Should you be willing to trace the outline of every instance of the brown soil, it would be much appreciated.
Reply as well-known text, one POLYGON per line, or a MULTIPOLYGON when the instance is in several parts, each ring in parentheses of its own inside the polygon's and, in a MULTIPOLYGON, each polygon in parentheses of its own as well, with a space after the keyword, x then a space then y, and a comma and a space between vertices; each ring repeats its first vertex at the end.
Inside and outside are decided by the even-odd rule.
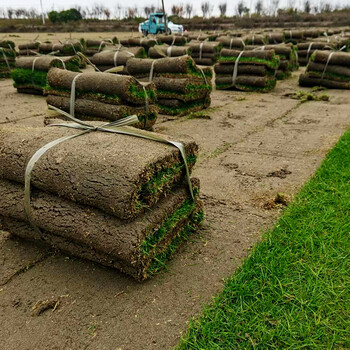
MULTIPOLYGON (((193 116, 180 118, 158 117, 155 130, 179 138, 189 134, 200 144, 200 157, 193 174, 201 180, 201 197, 205 203, 206 219, 203 227, 193 240, 185 245, 169 264, 169 270, 144 283, 139 283, 117 271, 86 261, 66 256, 11 237, 4 233, 0 234, 0 313, 1 325, 0 336, 3 350, 85 349, 90 350, 115 349, 168 349, 175 345, 187 326, 189 319, 201 310, 203 303, 209 302, 212 295, 222 289, 223 278, 230 276, 260 237, 263 231, 272 226, 280 214, 283 204, 276 202, 277 197, 291 198, 313 174, 328 151, 350 125, 348 112, 350 107, 349 91, 329 90, 330 101, 300 103, 283 95, 299 90, 297 79, 300 72, 296 72, 291 79, 279 82, 275 90, 268 94, 247 93, 231 91, 213 91, 212 107, 204 113, 211 119, 193 116), (272 200, 279 205, 265 206, 272 200)), ((46 112, 45 97, 17 94, 10 80, 2 80, 0 84, 0 124, 9 123, 23 125, 41 126, 46 112)))

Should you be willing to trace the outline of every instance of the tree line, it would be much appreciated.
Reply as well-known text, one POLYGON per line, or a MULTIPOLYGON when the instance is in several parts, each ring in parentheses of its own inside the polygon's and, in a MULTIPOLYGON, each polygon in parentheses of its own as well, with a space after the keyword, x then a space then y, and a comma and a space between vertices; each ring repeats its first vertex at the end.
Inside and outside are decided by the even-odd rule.
MULTIPOLYGON (((52 23, 63 22, 85 19, 91 19, 100 20, 137 18, 148 17, 151 12, 163 12, 154 5, 150 5, 140 8, 136 6, 132 7, 123 7, 117 3, 114 8, 108 8, 101 4, 96 4, 91 7, 86 7, 76 6, 68 10, 60 11, 50 11, 44 15, 49 18, 52 23)), ((255 15, 262 16, 266 15, 271 16, 276 16, 284 14, 302 13, 313 14, 326 13, 345 9, 350 10, 349 6, 334 5, 330 2, 314 0, 304 0, 303 4, 301 9, 293 6, 295 1, 289 0, 288 5, 285 9, 280 8, 280 0, 269 0, 267 7, 263 0, 256 0, 255 2, 248 0, 239 0, 234 9, 234 15, 242 17, 255 15)), ((13 8, 0 8, 0 18, 17 19, 36 19, 41 17, 41 13, 37 9, 13 8)), ((172 5, 170 14, 174 16, 192 18, 195 12, 192 2, 178 5, 172 5)), ((202 1, 200 9, 203 18, 211 18, 215 8, 210 1, 202 1)), ((218 13, 223 17, 228 15, 227 11, 228 9, 227 2, 222 2, 217 7, 218 13)))

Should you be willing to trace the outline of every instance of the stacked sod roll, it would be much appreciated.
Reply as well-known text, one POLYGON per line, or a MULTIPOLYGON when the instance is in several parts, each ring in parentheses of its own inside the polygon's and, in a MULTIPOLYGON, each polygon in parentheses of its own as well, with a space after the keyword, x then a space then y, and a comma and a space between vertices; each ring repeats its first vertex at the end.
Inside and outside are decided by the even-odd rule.
POLYGON ((350 89, 350 53, 345 52, 323 51, 316 50, 312 55, 306 69, 305 73, 300 75, 299 84, 301 86, 309 87, 320 86, 328 88, 345 89, 350 89))
POLYGON ((76 56, 66 57, 44 56, 28 57, 21 57, 16 60, 16 66, 14 70, 12 70, 11 76, 14 81, 14 86, 18 92, 22 93, 37 94, 42 95, 47 83, 47 74, 51 67, 55 67, 72 71, 79 71, 80 59, 76 56))
POLYGON ((242 40, 244 41, 245 45, 265 45, 266 43, 266 41, 265 36, 258 34, 251 34, 243 37, 242 40))
POLYGON ((298 61, 300 66, 305 66, 307 65, 312 54, 317 50, 331 50, 332 48, 329 43, 325 42, 309 42, 305 43, 299 43, 297 44, 298 54, 298 61))
POLYGON ((192 51, 190 47, 186 46, 179 46, 163 44, 164 45, 155 45, 154 47, 150 48, 148 54, 150 58, 154 58, 173 57, 177 57, 186 55, 190 55, 192 51))
POLYGON ((80 119, 87 120, 115 121, 134 114, 138 116, 139 122, 136 126, 140 128, 151 129, 156 121, 158 109, 154 102, 156 98, 154 84, 149 84, 143 85, 134 78, 130 76, 97 72, 86 72, 77 77, 78 73, 59 69, 51 69, 47 76, 47 87, 45 91, 47 95, 47 103, 66 112, 71 112, 73 107, 76 116, 80 119), (75 80, 75 100, 71 103, 71 89, 74 78, 75 80))
POLYGON ((127 61, 131 58, 135 57, 138 58, 145 58, 147 57, 145 49, 142 47, 131 47, 127 48, 123 47, 117 47, 119 48, 110 49, 97 53, 91 58, 91 62, 102 72, 108 70, 118 66, 125 66, 127 61))
POLYGON ((159 35, 155 38, 157 38, 157 42, 160 44, 174 45, 179 46, 183 46, 186 44, 187 40, 187 38, 181 35, 159 35))
POLYGON ((175 115, 181 115, 200 110, 209 106, 211 101, 210 99, 212 71, 207 68, 202 70, 198 68, 192 58, 188 56, 182 56, 180 57, 175 57, 155 59, 132 59, 128 60, 126 67, 129 74, 148 81, 153 81, 156 87, 157 100, 157 104, 162 114, 175 115))
POLYGON ((150 48, 156 45, 157 43, 156 39, 152 39, 144 37, 145 38, 134 38, 122 39, 120 40, 120 44, 126 47, 142 47, 146 50, 147 54, 149 49, 150 48))
POLYGON ((266 34, 266 41, 270 44, 279 44, 284 43, 285 39, 284 34, 283 32, 270 32, 266 34))
POLYGON ((220 42, 223 48, 233 49, 237 49, 242 50, 245 48, 245 43, 243 39, 229 36, 221 36, 217 38, 216 41, 220 42))
POLYGON ((191 56, 198 65, 210 66, 216 63, 218 58, 220 55, 220 51, 222 47, 221 43, 216 41, 215 42, 203 41, 192 41, 187 44, 191 49, 191 56))
POLYGON ((80 39, 82 40, 66 40, 65 42, 61 43, 52 43, 48 42, 42 43, 39 46, 39 53, 44 54, 50 54, 54 53, 56 57, 57 56, 71 56, 76 55, 77 52, 81 52, 84 53, 86 48, 84 39, 80 39))
POLYGON ((110 46, 114 47, 113 46, 117 43, 112 39, 104 40, 94 40, 88 39, 85 44, 86 46, 85 55, 89 57, 93 56, 95 54, 100 52, 106 48, 110 46))
POLYGON ((284 38, 286 43, 299 44, 297 43, 303 42, 304 38, 304 34, 303 31, 297 30, 288 30, 283 32, 284 38))
POLYGON ((39 54, 39 50, 40 42, 36 41, 32 41, 25 44, 22 44, 18 45, 19 52, 19 56, 36 56, 39 54))
POLYGON ((258 92, 269 92, 276 86, 276 71, 280 64, 280 60, 275 54, 274 50, 244 51, 222 49, 218 65, 217 63, 214 68, 216 75, 215 81, 217 89, 235 89, 243 91, 258 92))
POLYGON ((14 45, 10 45, 8 41, 4 41, 0 42, 0 78, 9 78, 11 75, 11 70, 15 68, 16 55, 17 55, 15 50, 14 49, 14 45))
MULTIPOLYGON (((88 259, 120 270, 141 281, 157 273, 184 240, 194 233, 203 219, 203 205, 198 198, 199 188, 199 181, 192 178, 193 198, 190 194, 186 178, 184 162, 178 149, 172 145, 133 136, 97 131, 88 133, 61 143, 50 149, 36 162, 31 173, 29 217, 25 213, 24 204, 24 176, 27 162, 38 149, 57 139, 79 133, 76 129, 55 126, 38 128, 22 127, 12 127, 0 128, 0 194, 2 198, 0 205, 0 220, 2 229, 26 239, 43 242, 76 256, 88 259)), ((196 161, 198 147, 192 140, 175 140, 182 142, 186 151, 189 173, 196 161)), ((141 131, 151 137, 165 137, 162 135, 141 131)), ((125 127, 124 131, 137 132, 137 128, 125 127)))
POLYGON ((297 50, 293 44, 290 43, 288 44, 267 45, 261 46, 255 46, 247 45, 245 50, 274 50, 276 55, 278 55, 280 62, 276 72, 276 80, 282 80, 291 76, 291 72, 299 68, 297 50))

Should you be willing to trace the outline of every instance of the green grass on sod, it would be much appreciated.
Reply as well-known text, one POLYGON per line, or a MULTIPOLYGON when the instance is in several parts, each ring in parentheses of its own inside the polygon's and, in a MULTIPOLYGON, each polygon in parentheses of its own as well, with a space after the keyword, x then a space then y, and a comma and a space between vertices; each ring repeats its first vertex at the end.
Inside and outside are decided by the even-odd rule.
POLYGON ((204 310, 200 318, 191 321, 188 332, 180 342, 178 349, 342 349, 350 349, 350 129, 343 136, 335 147, 328 155, 315 175, 304 187, 290 206, 284 212, 273 230, 265 234, 262 241, 256 245, 251 255, 225 284, 224 289, 204 310))

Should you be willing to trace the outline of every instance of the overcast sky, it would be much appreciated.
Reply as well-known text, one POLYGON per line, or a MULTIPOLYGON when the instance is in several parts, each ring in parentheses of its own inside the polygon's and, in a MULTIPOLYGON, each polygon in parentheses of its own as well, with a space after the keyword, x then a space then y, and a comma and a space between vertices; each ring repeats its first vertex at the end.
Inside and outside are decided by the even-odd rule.
MULTIPOLYGON (((102 4, 113 11, 119 5, 124 8, 131 7, 137 7, 141 9, 146 6, 154 4, 155 6, 159 6, 162 0, 102 0, 42 0, 45 13, 53 9, 58 10, 66 9, 78 5, 84 7, 88 6, 90 7, 97 3, 98 4, 102 4)), ((0 8, 6 8, 10 7, 15 8, 33 8, 40 9, 40 0, 0 0, 0 8)), ((197 14, 201 15, 200 5, 205 0, 185 0, 181 1, 177 0, 165 0, 166 10, 169 11, 172 4, 186 3, 188 2, 193 4, 193 15, 197 14)), ((237 4, 241 0, 233 0, 229 1, 221 0, 210 0, 210 2, 213 7, 213 15, 218 14, 218 5, 221 3, 227 2, 227 14, 234 14, 237 4)), ((314 4, 319 5, 323 2, 331 3, 334 6, 338 5, 343 6, 345 5, 350 6, 350 0, 310 0, 312 5, 314 4)), ((279 7, 285 7, 292 5, 301 8, 303 7, 304 0, 280 0, 280 4, 279 7)), ((245 0, 245 4, 253 9, 257 0, 245 0)), ((265 7, 269 6, 273 0, 263 0, 265 7)))

